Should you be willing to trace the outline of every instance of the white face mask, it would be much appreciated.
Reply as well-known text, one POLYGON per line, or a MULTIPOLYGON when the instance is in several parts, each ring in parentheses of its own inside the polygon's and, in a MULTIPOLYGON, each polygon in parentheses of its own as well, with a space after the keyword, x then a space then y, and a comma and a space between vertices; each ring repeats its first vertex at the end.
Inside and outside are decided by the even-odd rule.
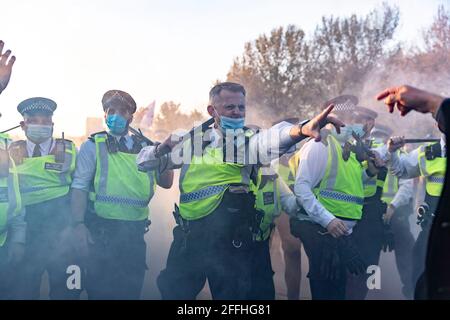
POLYGON ((34 143, 39 144, 47 140, 52 137, 53 131, 53 126, 51 125, 44 125, 28 124, 26 127, 25 133, 28 139, 34 143))

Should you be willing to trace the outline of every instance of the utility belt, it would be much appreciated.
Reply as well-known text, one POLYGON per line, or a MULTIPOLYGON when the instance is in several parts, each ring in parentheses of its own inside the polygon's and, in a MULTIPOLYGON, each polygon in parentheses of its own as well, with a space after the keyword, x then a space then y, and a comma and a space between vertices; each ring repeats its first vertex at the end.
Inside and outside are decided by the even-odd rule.
MULTIPOLYGON (((261 222, 264 216, 264 212, 255 208, 255 198, 254 194, 245 190, 245 186, 232 185, 225 191, 220 205, 210 214, 229 214, 233 216, 229 217, 225 217, 231 219, 233 233, 232 238, 232 245, 236 248, 246 247, 255 242, 258 235, 262 235, 262 231, 260 229, 261 222), (217 211, 225 211, 220 213, 217 211)), ((192 229, 192 225, 203 219, 208 218, 207 216, 198 220, 188 220, 183 218, 179 212, 179 208, 175 203, 175 209, 173 212, 174 218, 177 224, 182 230, 184 234, 184 237, 182 249, 186 248, 187 240, 192 229)))
MULTIPOLYGON (((303 207, 300 207, 298 210, 297 217, 290 219, 293 220, 304 221, 316 224, 319 225, 313 221, 309 216, 303 207)), ((344 221, 357 221, 354 219, 346 218, 337 216, 335 217, 337 218, 344 221)))
POLYGON ((114 238, 124 236, 130 240, 134 239, 138 240, 142 238, 144 234, 148 232, 151 221, 148 219, 137 221, 131 221, 111 219, 106 219, 97 215, 93 208, 92 202, 91 201, 85 217, 85 223, 93 235, 93 236, 98 238, 106 244, 112 236, 114 238))

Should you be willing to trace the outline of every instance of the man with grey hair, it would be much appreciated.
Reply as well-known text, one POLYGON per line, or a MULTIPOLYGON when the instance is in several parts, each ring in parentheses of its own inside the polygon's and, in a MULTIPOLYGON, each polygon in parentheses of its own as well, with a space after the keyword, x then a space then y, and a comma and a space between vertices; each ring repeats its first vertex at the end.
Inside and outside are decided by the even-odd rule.
POLYGON ((251 284, 250 252, 253 248, 253 241, 259 225, 255 208, 255 199, 249 188, 250 182, 254 178, 261 161, 252 162, 248 159, 257 159, 263 151, 271 161, 286 152, 290 147, 306 137, 312 137, 320 141, 320 128, 330 121, 339 129, 343 125, 339 120, 328 116, 334 106, 329 106, 324 112, 309 121, 305 121, 294 125, 284 122, 267 130, 256 132, 244 127, 246 110, 245 91, 244 87, 236 83, 226 82, 218 84, 211 89, 207 111, 214 120, 214 127, 204 132, 193 132, 191 138, 182 142, 170 137, 161 145, 143 148, 136 162, 142 170, 152 170, 161 166, 172 168, 181 168, 179 186, 181 194, 179 208, 177 205, 174 215, 178 225, 173 230, 174 239, 170 249, 166 267, 159 276, 157 282, 163 299, 195 299, 208 280, 213 299, 244 299, 248 294, 251 284), (183 157, 182 161, 176 157, 176 152, 180 145, 184 153, 194 153, 183 157), (244 161, 236 158, 234 151, 244 149, 244 161), (196 145, 200 141, 200 146, 196 145))

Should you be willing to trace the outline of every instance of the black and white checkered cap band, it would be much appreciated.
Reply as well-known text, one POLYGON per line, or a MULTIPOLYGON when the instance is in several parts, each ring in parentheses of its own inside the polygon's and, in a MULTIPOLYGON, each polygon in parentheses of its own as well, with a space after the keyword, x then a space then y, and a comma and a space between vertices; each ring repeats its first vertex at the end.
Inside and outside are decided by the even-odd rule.
POLYGON ((48 111, 49 113, 53 113, 54 109, 50 106, 44 102, 40 101, 37 101, 27 106, 22 109, 22 114, 25 113, 35 111, 48 111))
POLYGON ((335 108, 334 106, 333 112, 354 112, 356 107, 355 103, 354 105, 350 100, 348 100, 343 103, 334 104, 335 108))

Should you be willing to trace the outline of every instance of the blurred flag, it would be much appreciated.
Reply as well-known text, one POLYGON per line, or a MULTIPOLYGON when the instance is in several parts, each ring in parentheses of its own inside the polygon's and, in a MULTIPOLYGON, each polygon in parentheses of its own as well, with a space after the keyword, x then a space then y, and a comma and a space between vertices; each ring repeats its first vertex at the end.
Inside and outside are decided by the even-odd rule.
POLYGON ((151 127, 153 122, 155 105, 155 101, 154 101, 148 105, 145 109, 145 113, 142 118, 140 125, 141 128, 147 128, 151 127))

